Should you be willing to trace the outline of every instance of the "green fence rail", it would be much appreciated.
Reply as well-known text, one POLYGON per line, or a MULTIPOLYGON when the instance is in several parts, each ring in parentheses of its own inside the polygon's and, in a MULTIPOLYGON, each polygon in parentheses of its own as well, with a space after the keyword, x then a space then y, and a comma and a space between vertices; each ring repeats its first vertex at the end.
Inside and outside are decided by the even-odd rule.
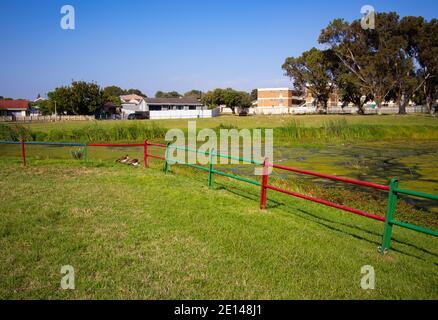
MULTIPOLYGON (((265 171, 265 162, 262 162, 254 160, 217 153, 213 150, 209 151, 201 151, 196 149, 166 144, 166 152, 164 170, 167 173, 171 163, 184 165, 209 172, 208 183, 209 187, 213 185, 213 175, 218 175, 223 176, 248 183, 258 186, 266 187, 260 182, 214 169, 213 164, 213 157, 221 157, 263 166, 263 174, 268 175, 265 171), (210 163, 208 168, 196 164, 192 164, 170 159, 170 149, 174 149, 198 153, 199 154, 210 155, 210 163)), ((398 194, 401 194, 438 201, 438 196, 417 191, 402 189, 398 188, 399 184, 399 180, 391 179, 388 194, 388 202, 386 214, 384 222, 384 229, 381 246, 379 247, 379 251, 381 254, 385 254, 389 251, 390 247, 393 230, 394 225, 433 236, 438 237, 438 232, 437 231, 394 219, 396 209, 398 194)), ((260 196, 263 197, 263 191, 260 196)))

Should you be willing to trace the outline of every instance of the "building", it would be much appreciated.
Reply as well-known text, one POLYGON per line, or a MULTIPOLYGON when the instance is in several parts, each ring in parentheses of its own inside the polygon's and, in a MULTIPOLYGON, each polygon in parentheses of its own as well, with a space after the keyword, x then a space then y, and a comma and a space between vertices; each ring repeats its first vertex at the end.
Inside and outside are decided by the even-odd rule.
POLYGON ((29 101, 27 100, 0 100, 0 116, 24 117, 29 114, 29 101))
POLYGON ((257 107, 291 107, 299 105, 303 103, 303 100, 301 95, 295 91, 289 88, 258 88, 257 91, 257 107))
POLYGON ((259 114, 288 114, 292 113, 292 109, 304 103, 304 97, 296 91, 289 88, 258 88, 257 91, 257 101, 256 106, 250 109, 250 113, 259 114))
POLYGON ((209 110, 197 99, 192 97, 178 98, 144 98, 137 95, 128 95, 124 96, 120 96, 122 103, 122 114, 125 119, 129 114, 136 113, 142 113, 147 112, 150 119, 198 118, 204 118, 217 116, 219 114, 219 110, 209 110))
POLYGON ((144 112, 148 111, 147 108, 146 102, 144 97, 135 94, 132 94, 128 95, 124 95, 120 96, 120 97, 122 104, 121 109, 122 117, 126 118, 128 115, 137 112, 144 112))
POLYGON ((200 110, 204 108, 204 105, 197 98, 187 98, 146 98, 145 101, 148 107, 148 111, 158 111, 179 110, 200 110))

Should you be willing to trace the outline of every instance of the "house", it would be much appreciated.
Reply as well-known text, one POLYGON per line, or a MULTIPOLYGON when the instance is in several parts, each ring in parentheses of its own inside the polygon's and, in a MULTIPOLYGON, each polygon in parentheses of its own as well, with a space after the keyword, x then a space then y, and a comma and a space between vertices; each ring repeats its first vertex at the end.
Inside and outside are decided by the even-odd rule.
POLYGON ((187 97, 185 98, 146 98, 145 101, 148 107, 148 111, 158 111, 179 110, 199 110, 203 109, 204 105, 198 99, 194 98, 187 97))
POLYGON ((144 98, 137 95, 126 95, 119 98, 122 100, 122 113, 124 118, 133 113, 147 112, 150 119, 167 119, 190 118, 200 118, 213 117, 219 115, 219 109, 209 110, 196 98, 191 97, 177 98, 144 98))
POLYGON ((122 104, 121 109, 122 117, 126 118, 128 115, 137 112, 144 112, 148 111, 147 108, 146 102, 144 97, 134 94, 130 94, 128 95, 124 95, 120 96, 120 97, 122 104))
POLYGON ((0 116, 24 117, 29 114, 29 101, 27 100, 0 100, 0 116))

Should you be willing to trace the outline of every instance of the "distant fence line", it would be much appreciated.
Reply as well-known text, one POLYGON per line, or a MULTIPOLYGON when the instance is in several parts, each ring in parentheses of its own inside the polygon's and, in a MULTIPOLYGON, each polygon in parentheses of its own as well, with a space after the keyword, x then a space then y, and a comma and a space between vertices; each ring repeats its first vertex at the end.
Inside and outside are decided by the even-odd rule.
MULTIPOLYGON (((200 110, 180 111, 151 111, 151 119, 167 119, 200 118, 206 118, 215 117, 224 114, 232 113, 231 109, 223 107, 210 110, 200 110)), ((95 116, 83 115, 51 115, 49 116, 35 115, 33 116, 0 116, 0 122, 18 122, 23 123, 40 122, 85 121, 97 120, 95 116)), ((252 107, 248 109, 248 114, 259 115, 305 114, 314 114, 318 113, 315 106, 307 105, 305 106, 281 107, 252 107)), ((358 108, 349 106, 344 108, 337 106, 329 106, 327 109, 327 114, 357 114, 358 108)), ((410 106, 406 108, 407 114, 420 113, 428 113, 428 108, 425 106, 410 106)), ((389 107, 385 106, 380 109, 380 114, 396 114, 400 111, 398 107, 389 107)), ((366 107, 365 114, 378 114, 378 109, 366 107)), ((113 118, 104 118, 108 120, 113 118)))
POLYGON ((40 122, 73 121, 88 121, 95 120, 95 116, 79 115, 62 115, 54 116, 56 115, 45 116, 40 115, 36 116, 0 116, 0 122, 30 122, 40 122))
MULTIPOLYGON (((262 115, 269 115, 292 114, 315 114, 319 112, 315 106, 309 105, 304 106, 282 107, 254 107, 249 109, 249 114, 262 115)), ((343 108, 339 106, 329 106, 327 109, 327 114, 357 114, 358 108, 350 106, 343 108)), ((406 114, 421 113, 428 113, 428 108, 425 106, 410 106, 406 108, 406 114)), ((394 107, 384 106, 380 108, 381 114, 399 114, 399 107, 394 107)), ((365 107, 365 114, 378 114, 378 108, 373 108, 365 107)))

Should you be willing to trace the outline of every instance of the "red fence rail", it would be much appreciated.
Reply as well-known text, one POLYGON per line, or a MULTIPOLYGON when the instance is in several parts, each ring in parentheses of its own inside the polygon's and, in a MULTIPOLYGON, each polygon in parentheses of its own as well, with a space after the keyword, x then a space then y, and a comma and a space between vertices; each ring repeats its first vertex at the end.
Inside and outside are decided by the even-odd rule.
POLYGON ((267 168, 271 167, 279 169, 318 177, 330 180, 342 182, 376 189, 380 190, 389 191, 389 186, 372 183, 346 178, 300 169, 270 163, 265 160, 264 164, 263 175, 262 194, 260 208, 265 210, 266 206, 266 200, 267 198, 266 193, 268 189, 286 194, 332 207, 359 215, 376 220, 384 222, 385 218, 381 216, 343 205, 337 204, 329 201, 287 190, 277 187, 268 184, 267 168))

